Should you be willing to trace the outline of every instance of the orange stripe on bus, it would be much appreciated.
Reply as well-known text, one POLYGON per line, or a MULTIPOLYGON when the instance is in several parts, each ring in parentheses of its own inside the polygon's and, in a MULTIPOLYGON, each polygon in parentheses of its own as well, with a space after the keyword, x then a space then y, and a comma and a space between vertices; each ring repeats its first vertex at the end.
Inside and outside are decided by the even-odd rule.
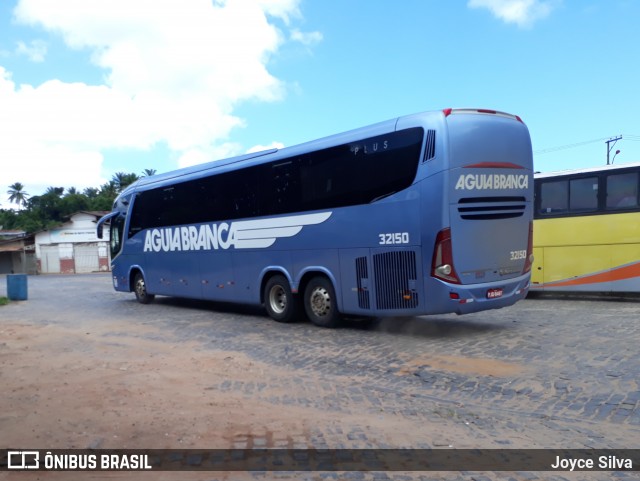
POLYGON ((570 280, 546 283, 543 285, 555 286, 571 286, 616 281, 628 279, 635 277, 640 277, 640 263, 635 263, 633 264, 617 268, 607 271, 570 280))

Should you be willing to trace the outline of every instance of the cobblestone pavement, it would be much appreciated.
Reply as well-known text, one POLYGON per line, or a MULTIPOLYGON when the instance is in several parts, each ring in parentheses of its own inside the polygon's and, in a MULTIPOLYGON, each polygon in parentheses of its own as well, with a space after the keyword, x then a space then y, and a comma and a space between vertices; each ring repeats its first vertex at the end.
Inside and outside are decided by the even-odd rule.
MULTIPOLYGON (((6 378, 8 335, 2 325, 55 326, 71 332, 96 328, 102 345, 143 346, 146 353, 156 346, 190 346, 194 355, 227 360, 226 353, 243 356, 260 369, 260 375, 219 377, 198 385, 204 400, 234 395, 247 411, 258 404, 276 413, 290 411, 307 417, 303 422, 279 430, 262 414, 258 423, 247 414, 247 430, 228 430, 223 436, 228 448, 284 447, 298 448, 635 448, 640 444, 640 358, 637 354, 640 337, 640 300, 546 298, 528 299, 510 308, 461 316, 450 315, 413 318, 390 318, 371 322, 349 321, 342 328, 331 330, 317 328, 307 323, 279 324, 267 319, 259 309, 165 298, 143 307, 130 296, 112 291, 108 275, 29 277, 29 300, 0 307, 0 384, 6 378)), ((511 473, 364 473, 244 473, 245 479, 335 479, 412 481, 437 479, 470 480, 510 480, 639 479, 638 473, 569 473, 565 472, 511 473)), ((84 355, 93 349, 87 344, 71 342, 65 349, 84 355)), ((213 472, 193 479, 223 479, 213 472)), ((0 416, 0 433, 11 419, 0 416)), ((5 281, 0 276, 0 296, 4 294, 5 281)), ((184 350, 175 350, 175 357, 184 356, 184 350)))

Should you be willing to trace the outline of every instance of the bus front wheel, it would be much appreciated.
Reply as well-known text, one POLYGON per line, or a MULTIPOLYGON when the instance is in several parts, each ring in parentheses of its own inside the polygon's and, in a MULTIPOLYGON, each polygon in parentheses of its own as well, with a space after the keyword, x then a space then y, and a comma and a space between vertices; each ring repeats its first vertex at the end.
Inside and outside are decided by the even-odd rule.
POLYGON ((137 272, 134 278, 134 291, 137 301, 143 304, 148 304, 154 300, 155 296, 147 292, 146 285, 144 277, 141 272, 137 272))
POLYGON ((331 328, 340 325, 341 317, 337 309, 335 290, 330 280, 323 276, 319 276, 311 279, 306 286, 304 296, 304 305, 306 313, 311 322, 317 326, 331 328))
POLYGON ((298 306, 299 302, 294 296, 292 292, 287 278, 281 275, 275 275, 266 282, 263 293, 265 307, 269 316, 273 319, 279 322, 291 322, 295 320, 298 315, 300 310, 298 306))

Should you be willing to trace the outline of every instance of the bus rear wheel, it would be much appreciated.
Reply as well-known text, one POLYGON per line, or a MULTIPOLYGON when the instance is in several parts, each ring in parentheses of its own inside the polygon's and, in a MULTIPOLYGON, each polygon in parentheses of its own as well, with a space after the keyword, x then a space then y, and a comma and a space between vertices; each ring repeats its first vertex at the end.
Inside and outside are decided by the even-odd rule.
POLYGON ((146 285, 144 277, 141 272, 137 272, 134 278, 134 291, 137 301, 143 304, 148 304, 154 300, 155 296, 147 292, 146 285))
POLYGON ((297 319, 300 312, 299 304, 299 300, 293 295, 287 278, 282 275, 276 275, 269 278, 264 287, 263 294, 264 302, 267 313, 273 319, 279 322, 291 322, 297 319))
POLYGON ((304 305, 307 316, 312 323, 320 327, 332 328, 338 326, 341 321, 341 316, 337 308, 335 290, 330 280, 323 276, 318 276, 311 279, 306 286, 304 296, 304 305))

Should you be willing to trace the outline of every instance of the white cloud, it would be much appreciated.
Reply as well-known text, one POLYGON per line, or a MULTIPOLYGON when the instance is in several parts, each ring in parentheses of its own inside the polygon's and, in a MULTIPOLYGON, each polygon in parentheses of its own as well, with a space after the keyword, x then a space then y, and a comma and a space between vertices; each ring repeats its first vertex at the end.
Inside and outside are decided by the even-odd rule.
POLYGON ((29 45, 22 41, 17 41, 17 46, 15 52, 19 55, 24 55, 28 57, 31 61, 38 63, 43 62, 48 49, 45 41, 39 40, 32 40, 29 45))
POLYGON ((284 148, 284 144, 282 142, 274 141, 267 145, 256 145, 247 150, 247 153, 252 153, 259 152, 267 150, 276 149, 280 149, 284 148))
POLYGON ((520 27, 526 28, 532 26, 536 21, 547 17, 556 6, 560 0, 469 0, 467 5, 471 8, 485 8, 491 11, 493 15, 507 23, 514 23, 520 27))
MULTIPOLYGON (((227 141, 230 130, 244 125, 244 121, 233 113, 240 101, 278 101, 285 95, 284 83, 268 71, 268 62, 290 35, 283 33, 300 15, 297 0, 109 0, 19 0, 14 12, 15 22, 42 28, 61 37, 70 48, 89 50, 93 64, 105 70, 105 85, 88 85, 81 82, 67 83, 52 79, 39 85, 16 85, 7 71, 0 66, 0 156, 12 165, 1 173, 5 183, 19 181, 28 185, 41 181, 48 185, 99 186, 103 149, 148 149, 163 141, 175 153, 181 166, 240 153, 242 148, 227 141)), ((37 56, 37 43, 19 45, 20 52, 37 56)))
MULTIPOLYGON (((95 147, 100 143, 100 132, 91 127, 96 125, 89 120, 94 116, 90 105, 83 105, 82 100, 67 107, 64 100, 65 92, 64 84, 56 81, 47 82, 37 89, 30 86, 16 87, 9 74, 0 66, 0 104, 4 105, 0 110, 0 157, 2 161, 2 185, 21 182, 27 186, 27 191, 34 194, 47 186, 75 186, 79 188, 99 185, 103 180, 100 173, 103 156, 95 147)), ((65 88, 72 89, 75 95, 85 93, 84 98, 99 99, 101 93, 90 90, 101 88, 73 85, 65 88)))
POLYGON ((242 146, 236 143, 230 142, 224 142, 224 143, 213 145, 206 148, 192 148, 185 151, 181 154, 178 160, 178 166, 181 168, 232 157, 242 154, 242 146))
POLYGON ((299 42, 307 46, 311 46, 315 45, 319 43, 323 40, 323 36, 321 32, 316 31, 312 32, 302 32, 296 28, 291 31, 291 40, 299 42))

